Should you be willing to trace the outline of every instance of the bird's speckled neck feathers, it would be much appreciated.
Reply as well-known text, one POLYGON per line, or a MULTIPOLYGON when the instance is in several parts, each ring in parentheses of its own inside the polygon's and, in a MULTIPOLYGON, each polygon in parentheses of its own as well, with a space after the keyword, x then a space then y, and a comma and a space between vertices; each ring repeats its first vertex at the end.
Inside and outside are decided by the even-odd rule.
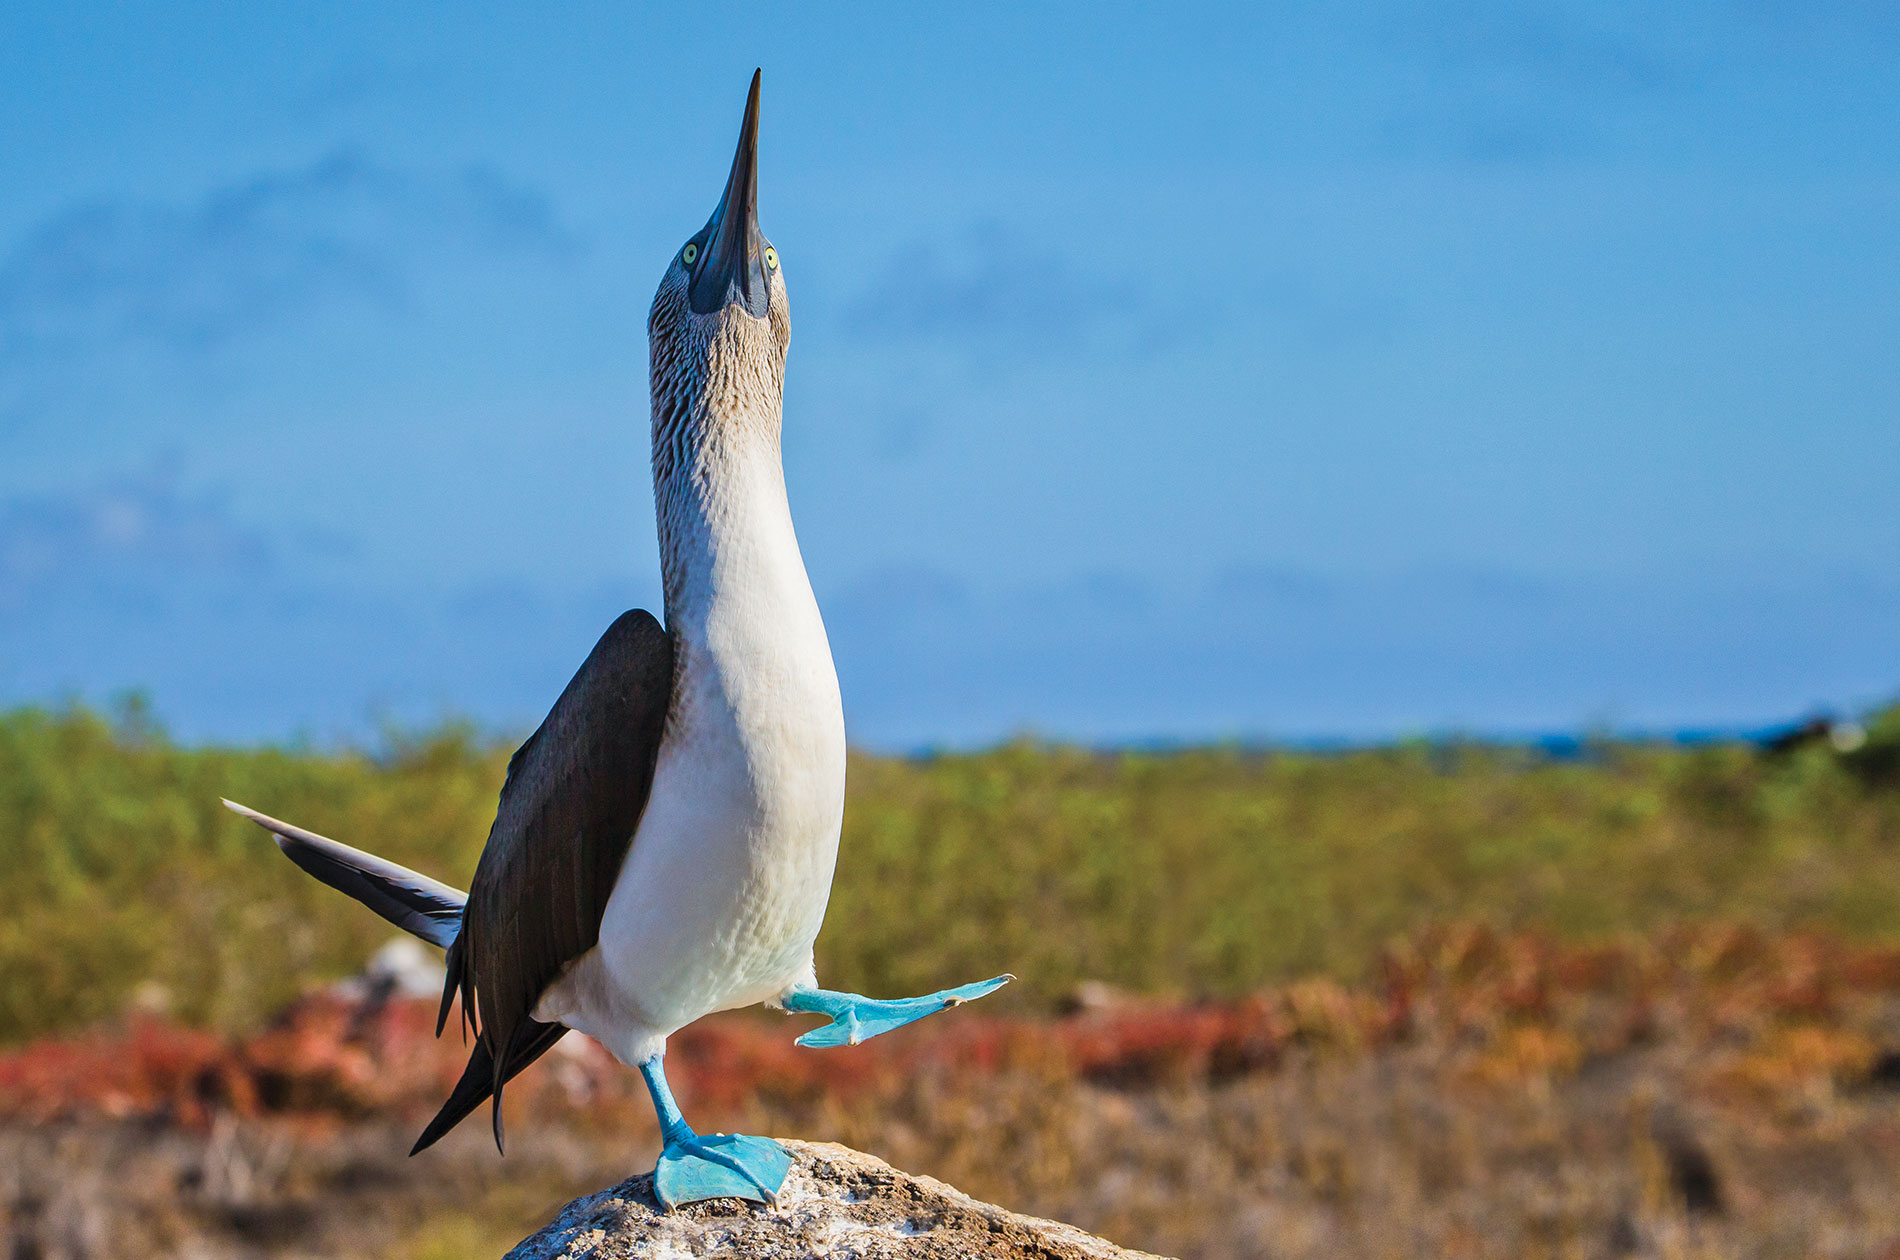
POLYGON ((782 281, 774 274, 767 318, 754 318, 733 306, 707 317, 692 313, 687 300, 687 274, 677 265, 670 267, 657 292, 649 317, 652 411, 653 471, 668 624, 674 628, 687 613, 696 559, 705 559, 696 543, 716 545, 725 508, 720 498, 736 485, 769 478, 783 491, 779 446, 785 361, 789 342, 789 313, 782 281))

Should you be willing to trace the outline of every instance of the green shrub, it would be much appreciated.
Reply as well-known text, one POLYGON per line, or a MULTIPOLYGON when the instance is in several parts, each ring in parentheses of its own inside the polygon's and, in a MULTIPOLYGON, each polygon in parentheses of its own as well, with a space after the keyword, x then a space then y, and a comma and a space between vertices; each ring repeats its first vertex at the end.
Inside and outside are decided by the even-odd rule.
MULTIPOLYGON (((1743 746, 1598 745, 1582 760, 1557 762, 1511 747, 1415 744, 1330 754, 1223 749, 1105 754, 1020 742, 981 753, 914 760, 854 756, 839 872, 818 957, 826 984, 880 994, 909 994, 1010 969, 1023 977, 1007 1001, 1048 1006, 1085 978, 1178 994, 1229 994, 1313 971, 1356 977, 1387 942, 1429 923, 1468 918, 1580 939, 1711 917, 1829 927, 1862 937, 1900 934, 1900 793, 1822 744, 1774 759, 1743 746)), ((113 721, 83 710, 0 713, 0 1041, 83 1024, 164 994, 179 1015, 222 1028, 253 1026, 311 982, 353 971, 393 929, 287 864, 258 830, 219 807, 227 796, 463 886, 481 850, 510 748, 461 726, 389 741, 378 753, 176 746, 134 707, 113 721)))

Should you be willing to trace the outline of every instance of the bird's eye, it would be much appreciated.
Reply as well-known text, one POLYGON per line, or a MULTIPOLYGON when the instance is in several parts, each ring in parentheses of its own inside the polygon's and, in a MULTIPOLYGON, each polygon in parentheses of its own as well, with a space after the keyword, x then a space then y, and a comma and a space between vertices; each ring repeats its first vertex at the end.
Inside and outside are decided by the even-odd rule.
POLYGON ((776 270, 778 266, 778 258, 775 248, 769 246, 765 249, 763 257, 768 270, 776 270))
POLYGON ((699 252, 699 246, 695 243, 688 242, 682 250, 681 257, 683 263, 690 266, 695 260, 699 252))

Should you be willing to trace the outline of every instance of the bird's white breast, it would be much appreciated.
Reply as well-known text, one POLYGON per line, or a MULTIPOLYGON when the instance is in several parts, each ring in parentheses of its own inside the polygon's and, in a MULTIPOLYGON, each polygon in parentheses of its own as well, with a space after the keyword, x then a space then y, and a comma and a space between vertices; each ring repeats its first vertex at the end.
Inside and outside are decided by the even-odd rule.
POLYGON ((775 444, 766 449, 734 451, 713 485, 662 527, 685 574, 668 616, 679 656, 673 705, 646 810, 607 906, 598 948, 549 993, 545 1012, 598 1037, 623 1058, 650 1053, 653 1041, 707 1013, 769 999, 811 976, 811 952, 828 900, 842 818, 846 751, 840 696, 828 642, 793 533, 775 444))

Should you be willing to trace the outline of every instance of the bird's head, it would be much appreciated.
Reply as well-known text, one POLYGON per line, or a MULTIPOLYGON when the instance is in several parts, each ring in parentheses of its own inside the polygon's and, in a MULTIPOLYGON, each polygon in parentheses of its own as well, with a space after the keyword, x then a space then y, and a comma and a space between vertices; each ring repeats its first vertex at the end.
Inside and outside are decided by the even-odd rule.
POLYGON ((757 212, 757 143, 761 76, 754 72, 738 144, 723 195, 707 224, 676 251, 661 282, 649 316, 651 368, 656 417, 662 405, 737 414, 766 410, 776 420, 789 341, 789 308, 777 252, 759 230, 757 212))

